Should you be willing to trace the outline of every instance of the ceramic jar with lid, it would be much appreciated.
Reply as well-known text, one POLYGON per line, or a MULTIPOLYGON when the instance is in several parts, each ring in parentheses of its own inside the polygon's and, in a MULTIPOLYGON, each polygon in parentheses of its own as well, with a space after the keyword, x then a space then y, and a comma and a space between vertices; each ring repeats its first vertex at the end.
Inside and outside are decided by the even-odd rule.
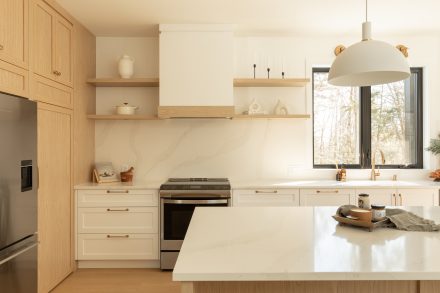
POLYGON ((385 219, 386 217, 386 213, 385 206, 383 205, 371 205, 372 213, 372 220, 375 221, 380 221, 385 219))
POLYGON ((358 207, 361 208, 365 209, 369 209, 371 208, 369 195, 367 194, 359 194, 358 197, 358 207))
POLYGON ((127 103, 123 103, 122 105, 116 106, 115 105, 116 113, 116 114, 121 115, 131 115, 135 114, 135 112, 139 107, 136 106, 132 106, 127 103))

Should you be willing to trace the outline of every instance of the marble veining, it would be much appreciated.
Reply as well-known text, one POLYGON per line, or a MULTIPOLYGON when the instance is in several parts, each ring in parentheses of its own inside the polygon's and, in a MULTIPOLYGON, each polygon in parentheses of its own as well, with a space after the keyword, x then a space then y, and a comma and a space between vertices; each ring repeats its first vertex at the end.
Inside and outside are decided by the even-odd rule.
MULTIPOLYGON (((440 280, 440 232, 409 232, 383 228, 370 232, 366 230, 339 225, 330 217, 336 212, 336 207, 288 207, 284 208, 266 207, 235 207, 231 208, 196 208, 173 274, 173 279, 177 281, 229 281, 252 280, 440 280)), ((440 223, 440 207, 412 207, 408 210, 440 223)))

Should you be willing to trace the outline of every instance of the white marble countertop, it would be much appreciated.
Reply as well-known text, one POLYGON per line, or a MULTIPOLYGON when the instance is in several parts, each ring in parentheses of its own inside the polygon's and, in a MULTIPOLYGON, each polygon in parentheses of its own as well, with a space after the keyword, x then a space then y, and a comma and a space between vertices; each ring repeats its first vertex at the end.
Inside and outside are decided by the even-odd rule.
POLYGON ((334 180, 298 180, 281 179, 277 180, 263 180, 241 181, 237 181, 231 180, 232 189, 244 189, 267 188, 310 188, 354 188, 358 187, 367 188, 384 188, 388 187, 393 188, 440 188, 440 183, 429 180, 408 181, 398 180, 400 181, 384 180, 378 180, 374 181, 368 180, 350 180, 345 182, 341 182, 334 180))
MULTIPOLYGON (((270 280, 440 280, 440 232, 408 232, 385 228, 381 228, 371 232, 361 229, 338 225, 331 217, 336 211, 336 207, 288 207, 284 208, 268 207, 243 207, 221 208, 196 208, 173 273, 173 281, 247 281, 270 280)), ((417 214, 440 222, 440 207, 421 208, 423 207, 407 208, 417 214)))
POLYGON ((98 189, 96 190, 105 189, 154 189, 158 190, 163 181, 151 182, 138 181, 134 181, 134 182, 127 183, 123 182, 101 183, 100 184, 96 183, 86 183, 75 185, 74 188, 76 190, 85 190, 98 189))

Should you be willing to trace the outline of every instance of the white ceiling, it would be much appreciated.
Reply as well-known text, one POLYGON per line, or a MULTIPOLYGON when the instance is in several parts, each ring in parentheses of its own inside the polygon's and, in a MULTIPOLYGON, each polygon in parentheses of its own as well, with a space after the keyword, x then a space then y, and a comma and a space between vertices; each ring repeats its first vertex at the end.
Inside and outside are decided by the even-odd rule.
MULTIPOLYGON (((361 32, 361 23, 365 18, 365 0, 214 0, 55 0, 97 36, 157 36, 158 23, 222 23, 237 24, 237 33, 246 35, 271 33, 294 34, 339 34, 361 32)), ((373 23, 373 33, 412 34, 440 32, 440 0, 369 0, 369 18, 373 23)))

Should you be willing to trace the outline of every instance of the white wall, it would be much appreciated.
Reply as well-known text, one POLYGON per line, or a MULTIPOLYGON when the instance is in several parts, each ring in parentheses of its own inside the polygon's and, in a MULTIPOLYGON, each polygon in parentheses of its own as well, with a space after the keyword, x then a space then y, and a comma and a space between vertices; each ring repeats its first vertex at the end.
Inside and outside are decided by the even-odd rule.
MULTIPOLYGON (((253 121, 227 120, 177 120, 155 121, 96 121, 96 161, 112 161, 117 168, 126 165, 135 166, 136 180, 162 180, 168 177, 187 176, 205 177, 224 176, 237 180, 281 178, 334 178, 334 170, 312 170, 312 120, 273 120, 253 121)), ((290 37, 235 37, 235 77, 251 77, 255 53, 258 57, 257 70, 258 77, 264 77, 266 73, 261 63, 266 67, 266 55, 271 57, 271 77, 280 76, 281 58, 284 57, 286 77, 311 77, 311 67, 316 66, 329 66, 333 59, 333 48, 340 43, 348 45, 358 40, 358 36, 350 38, 342 37, 298 38, 290 37)), ((437 56, 440 51, 440 38, 427 36, 405 36, 400 37, 380 36, 380 38, 394 44, 404 44, 410 48, 410 65, 424 67, 425 85, 424 89, 425 115, 425 146, 440 130, 440 119, 438 113, 440 106, 440 61, 437 56)), ((158 38, 116 38, 98 37, 97 42, 97 77, 117 76, 117 59, 124 53, 135 57, 135 77, 158 77, 158 38)), ((306 88, 236 88, 233 93, 238 112, 242 112, 255 97, 267 111, 272 111, 278 99, 287 105, 291 113, 311 113, 311 84, 306 88)), ((140 106, 139 114, 153 114, 158 104, 158 88, 97 88, 97 114, 112 113, 112 106, 126 102, 140 106)), ((426 178, 427 170, 415 171, 383 170, 382 179, 389 179, 394 174, 398 174, 400 179, 426 178)), ((348 170, 348 177, 368 179, 369 170, 348 170)), ((425 152, 425 169, 438 167, 438 159, 425 152)))

